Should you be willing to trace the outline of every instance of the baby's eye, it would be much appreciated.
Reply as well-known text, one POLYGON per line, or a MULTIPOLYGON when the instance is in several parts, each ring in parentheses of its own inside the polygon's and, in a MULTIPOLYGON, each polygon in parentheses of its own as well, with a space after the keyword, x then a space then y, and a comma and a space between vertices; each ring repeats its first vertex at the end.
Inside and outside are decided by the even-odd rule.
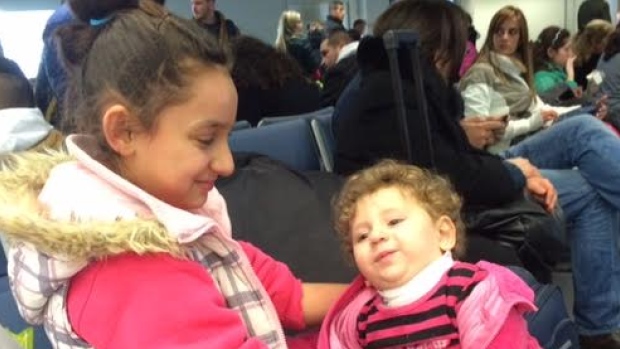
POLYGON ((393 219, 389 220, 388 224, 389 226, 393 226, 397 225, 405 220, 401 218, 396 218, 398 219, 393 219))
POLYGON ((356 242, 361 242, 367 239, 369 234, 365 232, 364 233, 358 234, 357 233, 356 242))

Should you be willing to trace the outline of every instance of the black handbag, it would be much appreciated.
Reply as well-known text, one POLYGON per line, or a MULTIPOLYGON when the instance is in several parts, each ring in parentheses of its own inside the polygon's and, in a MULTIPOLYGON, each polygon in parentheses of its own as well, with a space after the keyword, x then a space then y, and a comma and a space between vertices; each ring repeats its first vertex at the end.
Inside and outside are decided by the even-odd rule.
POLYGON ((540 282, 551 282, 551 273, 553 266, 569 261, 570 253, 565 233, 566 229, 563 214, 559 206, 554 209, 554 213, 550 214, 538 203, 527 195, 520 199, 498 207, 471 209, 463 214, 463 217, 468 233, 484 236, 505 245, 512 246, 516 251, 525 268, 531 271, 540 282))
MULTIPOLYGON (((551 278, 551 266, 566 256, 565 229, 562 216, 559 207, 554 215, 547 213, 541 205, 525 195, 520 199, 500 207, 482 207, 464 212, 464 219, 470 241, 468 249, 475 243, 483 242, 484 249, 497 249, 495 255, 479 248, 475 251, 476 256, 468 255, 465 260, 476 263, 477 259, 488 259, 499 264, 506 260, 500 256, 507 251, 516 251, 518 258, 527 269, 535 275, 540 282, 549 282, 551 278), (492 240, 496 244, 489 244, 487 240, 492 240)), ((422 78, 418 36, 413 30, 393 30, 386 33, 383 38, 388 56, 393 90, 395 97, 396 108, 401 141, 410 164, 414 150, 428 156, 427 162, 431 168, 435 168, 434 155, 427 104, 422 78), (408 96, 416 99, 425 129, 419 134, 425 138, 421 149, 412 149, 409 132, 408 121, 399 62, 399 53, 403 50, 408 50, 412 66, 415 96, 408 96)))

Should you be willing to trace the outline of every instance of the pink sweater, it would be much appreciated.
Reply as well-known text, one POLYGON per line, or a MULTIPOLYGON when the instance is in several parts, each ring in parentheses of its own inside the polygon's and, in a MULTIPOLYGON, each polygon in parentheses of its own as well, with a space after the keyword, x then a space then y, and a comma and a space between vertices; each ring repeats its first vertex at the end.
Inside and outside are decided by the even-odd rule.
MULTIPOLYGON (((463 302, 458 311, 456 320, 462 349, 538 349, 541 345, 528 333, 527 324, 523 316, 525 312, 537 310, 533 304, 533 291, 517 276, 505 268, 486 262, 476 264, 484 270, 488 271, 489 275, 477 285, 469 296, 463 302)), ((318 349, 361 349, 358 342, 356 329, 357 315, 366 302, 373 297, 377 292, 366 286, 363 279, 358 277, 330 311, 321 329, 318 349)))

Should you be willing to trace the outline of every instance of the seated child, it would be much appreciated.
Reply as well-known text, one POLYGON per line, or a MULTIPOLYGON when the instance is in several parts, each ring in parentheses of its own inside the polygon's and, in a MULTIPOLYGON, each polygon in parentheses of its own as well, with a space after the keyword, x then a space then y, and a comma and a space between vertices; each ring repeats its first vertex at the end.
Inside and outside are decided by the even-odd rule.
POLYGON ((535 310, 532 291, 520 278, 504 267, 485 262, 471 264, 458 261, 464 245, 464 227, 460 217, 461 201, 447 180, 414 166, 402 165, 388 159, 349 177, 335 203, 336 229, 339 233, 345 249, 355 262, 361 274, 331 309, 322 326, 319 342, 319 349, 348 348, 541 348, 536 340, 529 334, 523 313, 535 310))

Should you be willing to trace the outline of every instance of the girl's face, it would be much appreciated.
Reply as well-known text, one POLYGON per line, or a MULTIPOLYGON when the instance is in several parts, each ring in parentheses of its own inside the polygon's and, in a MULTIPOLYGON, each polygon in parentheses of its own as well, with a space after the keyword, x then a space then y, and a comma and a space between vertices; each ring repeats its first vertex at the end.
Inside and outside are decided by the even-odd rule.
POLYGON ((572 46, 571 45, 570 40, 566 40, 563 46, 557 49, 550 48, 547 52, 549 58, 551 62, 555 63, 556 65, 564 67, 566 64, 569 58, 573 56, 572 46))
POLYGON ((201 208, 206 202, 208 195, 218 177, 230 175, 235 169, 228 143, 228 136, 236 119, 237 101, 237 93, 229 74, 222 68, 208 68, 200 71, 189 86, 191 97, 184 103, 166 108, 160 114, 151 131, 136 132, 130 140, 131 153, 121 155, 121 175, 150 194, 175 207, 187 210, 201 208))
POLYGON ((511 56, 517 52, 520 40, 520 27, 517 19, 513 17, 506 20, 497 27, 493 34, 493 45, 494 51, 502 55, 511 56))
POLYGON ((388 187, 363 197, 358 202, 350 226, 353 254, 357 267, 368 282, 378 290, 394 289, 405 284, 431 263, 441 257, 444 251, 453 249, 456 241, 456 227, 448 217, 443 216, 435 221, 413 196, 404 194, 398 187, 388 187))

